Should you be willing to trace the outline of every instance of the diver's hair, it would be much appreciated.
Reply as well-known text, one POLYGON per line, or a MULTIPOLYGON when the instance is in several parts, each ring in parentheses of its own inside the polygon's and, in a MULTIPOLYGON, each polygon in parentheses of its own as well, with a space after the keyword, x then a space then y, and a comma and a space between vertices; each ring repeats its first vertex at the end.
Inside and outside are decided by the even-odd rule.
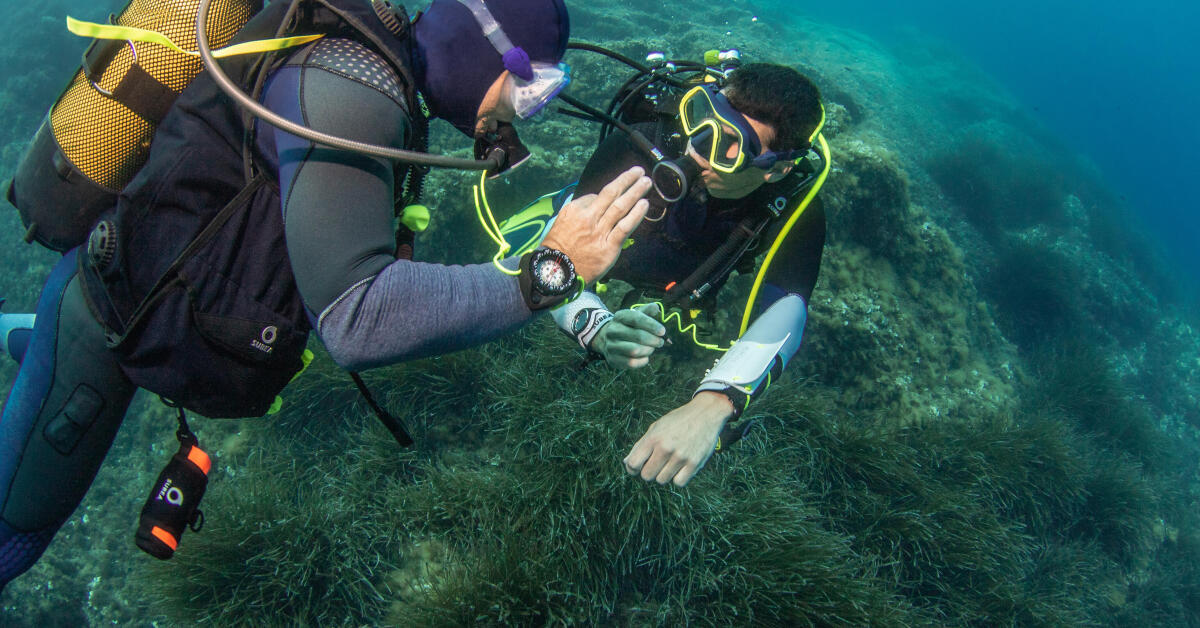
POLYGON ((723 91, 730 103, 741 113, 773 127, 776 134, 768 149, 780 151, 807 147, 809 138, 821 120, 820 93, 815 84, 808 78, 793 68, 776 64, 752 63, 742 66, 730 74, 723 91))

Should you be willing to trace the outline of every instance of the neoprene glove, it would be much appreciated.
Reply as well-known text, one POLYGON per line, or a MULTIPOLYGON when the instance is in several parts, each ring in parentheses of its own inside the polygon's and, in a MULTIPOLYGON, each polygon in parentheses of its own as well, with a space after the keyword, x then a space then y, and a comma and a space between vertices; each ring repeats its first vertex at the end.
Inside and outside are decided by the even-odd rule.
POLYGON ((665 344, 666 328, 658 321, 660 306, 656 303, 645 306, 644 311, 629 309, 619 310, 597 333, 590 343, 590 349, 603 356, 608 363, 619 368, 639 368, 648 364, 650 355, 657 349, 665 344))

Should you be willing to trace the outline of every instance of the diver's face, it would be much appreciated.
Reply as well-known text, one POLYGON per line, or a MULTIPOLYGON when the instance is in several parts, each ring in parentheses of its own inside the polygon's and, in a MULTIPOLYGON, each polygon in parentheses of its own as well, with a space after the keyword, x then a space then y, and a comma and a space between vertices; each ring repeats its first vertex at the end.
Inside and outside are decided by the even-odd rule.
POLYGON ((482 135, 496 130, 499 123, 512 123, 516 116, 508 91, 512 89, 512 82, 509 78, 511 73, 505 69, 497 78, 486 93, 479 107, 475 129, 476 135, 482 135))
MULTIPOLYGON (((686 152, 693 157, 701 169, 701 178, 710 195, 717 198, 734 199, 746 197, 765 183, 777 181, 788 174, 794 165, 789 162, 777 162, 769 171, 751 166, 731 174, 713 170, 708 160, 696 152, 689 142, 686 152)), ((770 147, 775 137, 775 129, 770 125, 743 114, 743 116, 756 133, 762 146, 770 147)), ((729 147, 727 158, 735 159, 740 147, 734 144, 729 147)))

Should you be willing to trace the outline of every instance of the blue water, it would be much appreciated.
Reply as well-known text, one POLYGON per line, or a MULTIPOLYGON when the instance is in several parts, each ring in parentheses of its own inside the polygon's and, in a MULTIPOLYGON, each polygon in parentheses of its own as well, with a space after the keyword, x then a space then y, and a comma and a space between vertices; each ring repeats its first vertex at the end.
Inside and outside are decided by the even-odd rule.
POLYGON ((928 0, 899 3, 877 0, 851 0, 834 3, 804 3, 801 8, 789 0, 763 1, 763 8, 800 11, 807 17, 864 32, 885 41, 896 41, 901 32, 915 30, 946 41, 995 78, 1031 110, 1057 137, 1095 163, 1127 206, 1132 218, 1143 222, 1162 243, 1165 251, 1193 284, 1200 276, 1200 205, 1193 190, 1197 175, 1197 148, 1200 144, 1200 48, 1195 43, 1195 25, 1200 22, 1200 3, 1164 0, 1138 4, 1108 0, 1084 3, 1059 0, 962 3, 928 0))

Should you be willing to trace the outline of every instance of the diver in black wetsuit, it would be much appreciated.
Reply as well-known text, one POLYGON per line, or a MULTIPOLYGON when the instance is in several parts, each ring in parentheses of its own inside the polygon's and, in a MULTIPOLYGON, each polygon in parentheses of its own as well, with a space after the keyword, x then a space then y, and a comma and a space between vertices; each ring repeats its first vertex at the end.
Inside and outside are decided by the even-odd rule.
MULTIPOLYGON (((720 266, 725 272, 694 282, 696 295, 674 300, 685 309, 707 305, 735 267, 752 271, 756 254, 771 253, 754 305, 757 316, 731 349, 705 374, 691 401, 654 422, 624 460, 628 472, 659 483, 687 484, 716 448, 741 435, 732 426, 752 399, 762 394, 799 348, 809 302, 817 279, 825 237, 825 214, 815 194, 828 171, 828 150, 824 173, 809 172, 806 184, 794 158, 814 148, 825 119, 818 90, 805 76, 785 66, 751 63, 733 71, 711 107, 710 120, 692 120, 693 133, 674 128, 655 133, 653 122, 638 127, 671 157, 669 134, 686 143, 674 152, 688 151, 700 167, 702 183, 677 203, 653 207, 607 277, 622 280, 651 295, 668 294, 721 247, 731 233, 770 211, 779 213, 744 254, 720 266), (775 251, 769 251, 791 210, 809 200, 775 251), (722 127, 725 139, 714 143, 710 135, 716 125, 722 127)), ((587 293, 552 313, 560 328, 590 352, 621 368, 641 368, 664 342, 666 330, 655 305, 643 310, 625 309, 611 314, 597 295, 587 293)), ((650 159, 623 133, 613 133, 598 148, 581 175, 575 194, 595 192, 610 176, 636 164, 650 169, 650 159)))
MULTIPOLYGON (((180 96, 156 133, 148 163, 122 192, 116 207, 100 216, 88 244, 68 251, 52 271, 39 301, 31 339, 20 328, 29 320, 5 317, 0 345, 23 363, 0 418, 0 588, 32 566, 88 490, 138 386, 208 416, 248 416, 266 411, 264 403, 295 373, 311 325, 340 366, 359 369, 452 351, 499 337, 524 325, 537 310, 561 302, 578 280, 593 281, 610 267, 623 241, 644 215, 649 181, 638 169, 623 172, 595 196, 584 196, 565 208, 542 249, 523 258, 520 276, 500 274, 491 264, 452 267, 412 262, 394 238, 393 207, 403 168, 383 159, 327 148, 260 123, 254 130, 253 168, 245 168, 241 143, 249 130, 239 110, 202 74, 180 96), (204 211, 223 219, 194 221, 204 211), (279 371, 260 380, 263 365, 279 371), (547 276, 566 279, 557 286, 547 276)), ((405 96, 404 74, 409 73, 431 113, 479 139, 546 104, 548 90, 533 89, 544 79, 566 83, 552 71, 565 51, 570 26, 562 0, 435 1, 411 26, 411 41, 389 41, 386 32, 337 0, 320 0, 332 13, 351 16, 350 26, 284 57, 267 77, 260 101, 292 121, 342 137, 400 148, 409 148, 419 107, 405 96), (503 28, 504 40, 484 20, 490 15, 503 28)), ((273 2, 263 13, 287 6, 273 2)))

